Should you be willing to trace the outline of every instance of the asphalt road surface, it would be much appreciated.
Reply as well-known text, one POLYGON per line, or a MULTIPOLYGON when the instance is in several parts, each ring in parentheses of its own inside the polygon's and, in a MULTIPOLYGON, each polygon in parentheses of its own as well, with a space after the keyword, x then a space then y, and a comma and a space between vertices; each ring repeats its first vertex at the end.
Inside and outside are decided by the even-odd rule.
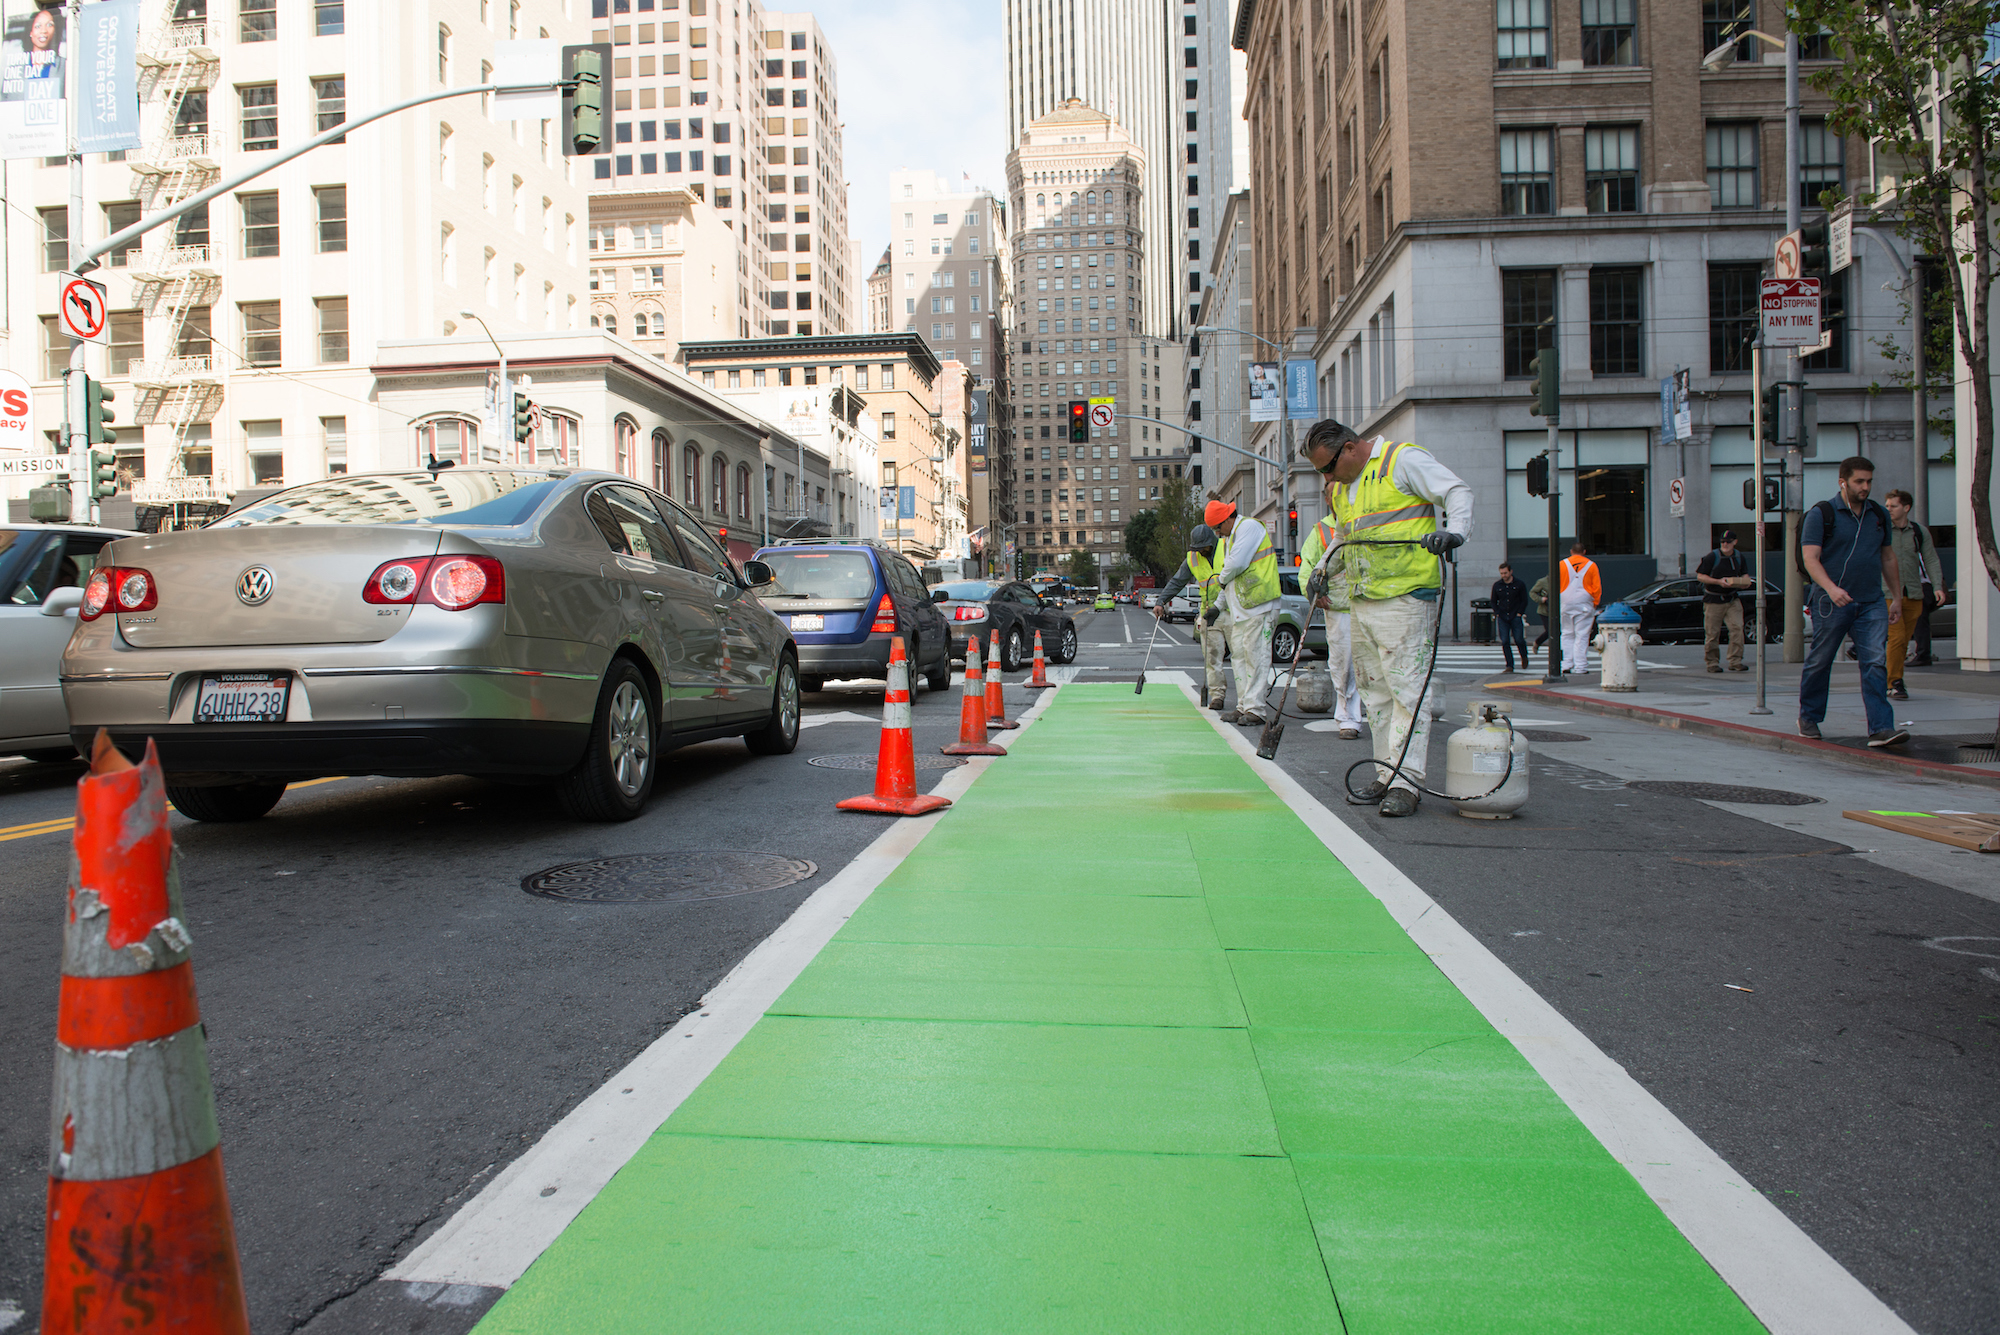
MULTIPOLYGON (((880 820, 835 812, 833 801, 869 789, 870 772, 810 766, 810 757, 874 755, 881 691, 839 686, 806 698, 806 731, 794 757, 754 758, 737 742, 709 743, 671 755, 646 815, 626 826, 570 824, 542 790, 466 780, 342 779, 299 788, 256 824, 201 826, 174 818, 253 1327, 260 1332, 465 1329, 473 1316, 392 1311, 369 1282, 615 1071, 666 1030, 806 896, 882 831, 880 820), (572 903, 523 893, 522 877, 559 864, 629 853, 745 851, 811 860, 817 873, 788 887, 685 903, 572 903)), ((1368 747, 1291 720, 1277 758, 1920 1331, 1992 1331, 2000 1231, 2000 959, 1936 948, 1939 938, 1991 938, 1960 947, 2000 955, 2000 909, 1976 872, 1939 857, 1902 869, 1874 831, 1809 815, 1822 808, 1728 806, 1628 787, 1631 780, 1693 772, 1731 783, 1780 782, 1857 806, 1872 779, 1834 764, 1791 759, 1776 778, 1769 755, 1536 707, 1526 712, 1591 741, 1535 745, 1530 805, 1511 823, 1469 822, 1430 798, 1415 818, 1395 822, 1341 802, 1340 776, 1368 747)), ((0 1314, 37 1311, 66 832, 37 824, 69 816, 79 767, 0 761, 0 1169, 0 1314)), ((1202 674, 1189 631, 1125 608, 1081 610, 1077 681, 1134 681, 1151 642, 1151 670, 1202 674)), ((920 756, 955 736, 959 696, 919 692, 913 716, 920 756)), ((1453 712, 1482 680, 1474 655, 1452 654, 1453 712)), ((1433 774, 1441 780, 1447 719, 1433 740, 1433 774)), ((1648 649, 1647 660, 1679 661, 1693 650, 1648 649)))

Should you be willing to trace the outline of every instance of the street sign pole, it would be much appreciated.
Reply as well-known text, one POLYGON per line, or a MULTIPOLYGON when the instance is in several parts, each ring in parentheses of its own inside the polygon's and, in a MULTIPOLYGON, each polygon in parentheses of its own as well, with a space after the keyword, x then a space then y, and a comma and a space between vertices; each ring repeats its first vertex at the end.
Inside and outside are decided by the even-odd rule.
POLYGON ((1751 348, 1753 399, 1751 418, 1753 433, 1753 482, 1755 541, 1753 576, 1756 591, 1754 637, 1756 649, 1755 662, 1756 701, 1750 713, 1754 715, 1768 715, 1772 712, 1766 705, 1766 661, 1765 657, 1767 610, 1765 569, 1766 551, 1763 499, 1764 448, 1763 433, 1763 344, 1760 338, 1751 348))
MULTIPOLYGON (((1785 36, 1785 89, 1786 225, 1788 233, 1799 233, 1802 226, 1800 66, 1800 46, 1797 31, 1789 27, 1785 36)), ((1797 552, 1796 535, 1803 514, 1793 506, 1788 484, 1780 495, 1784 524, 1784 662, 1803 662, 1802 574, 1792 553, 1797 552)), ((1787 380, 1796 386, 1802 381, 1800 350, 1794 345, 1787 354, 1787 380)), ((1786 452, 1785 469, 1790 474, 1795 463, 1802 478, 1803 455, 1795 450, 1786 452)))
MULTIPOLYGON (((82 272, 84 244, 84 166, 79 144, 79 122, 81 114, 81 62, 75 40, 81 33, 81 0, 67 0, 66 29, 73 43, 70 58, 65 61, 67 116, 69 270, 82 272)), ((86 384, 85 340, 72 336, 69 362, 64 375, 64 409, 63 442, 73 464, 88 453, 89 446, 84 397, 86 384)), ((73 466, 71 472, 72 516, 78 480, 84 480, 88 523, 100 523, 101 507, 88 480, 87 460, 81 475, 73 466)))

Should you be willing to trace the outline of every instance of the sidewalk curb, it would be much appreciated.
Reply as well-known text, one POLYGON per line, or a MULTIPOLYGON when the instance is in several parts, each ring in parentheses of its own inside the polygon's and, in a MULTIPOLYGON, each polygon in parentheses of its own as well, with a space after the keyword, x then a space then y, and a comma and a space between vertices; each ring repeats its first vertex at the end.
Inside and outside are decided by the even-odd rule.
POLYGON ((1862 750, 1743 724, 1736 724, 1645 706, 1565 694, 1559 691, 1523 684, 1485 683, 1483 689, 1540 699, 1551 705, 1600 716, 1640 722, 1659 727, 1805 757, 1833 760, 1922 780, 1962 783, 2000 790, 2000 773, 1894 755, 1881 750, 1862 750))

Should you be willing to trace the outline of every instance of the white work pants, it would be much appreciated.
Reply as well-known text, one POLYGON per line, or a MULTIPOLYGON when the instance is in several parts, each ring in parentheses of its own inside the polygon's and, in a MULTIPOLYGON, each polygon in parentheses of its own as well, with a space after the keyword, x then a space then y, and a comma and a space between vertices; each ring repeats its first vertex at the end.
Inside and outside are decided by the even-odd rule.
POLYGON ((1224 659, 1227 636, 1226 629, 1220 625, 1212 627, 1202 624, 1198 615, 1194 627, 1202 649, 1205 674, 1205 702, 1215 702, 1226 698, 1227 681, 1224 659))
POLYGON ((1560 604, 1563 657, 1564 673, 1585 673, 1588 669, 1589 644, 1597 609, 1587 592, 1573 589, 1564 592, 1560 604))
POLYGON ((1275 600, 1262 608, 1232 615, 1226 624, 1237 695, 1236 711, 1268 720, 1275 716, 1277 701, 1269 699, 1275 682, 1271 643, 1279 605, 1275 600))
POLYGON ((1334 719, 1342 727, 1359 728, 1364 721, 1363 707, 1354 666, 1352 616, 1346 612, 1328 611, 1323 613, 1326 623, 1329 656, 1328 667, 1335 691, 1334 719))
POLYGON ((1374 759, 1393 765, 1409 736, 1408 752, 1402 763, 1404 774, 1389 779, 1386 769, 1377 772, 1376 779, 1415 791, 1425 775, 1433 705, 1442 713, 1444 691, 1434 681, 1426 698, 1423 685, 1430 663, 1438 603, 1405 596, 1382 600, 1355 599, 1352 604, 1353 658, 1362 700, 1366 707, 1374 759))

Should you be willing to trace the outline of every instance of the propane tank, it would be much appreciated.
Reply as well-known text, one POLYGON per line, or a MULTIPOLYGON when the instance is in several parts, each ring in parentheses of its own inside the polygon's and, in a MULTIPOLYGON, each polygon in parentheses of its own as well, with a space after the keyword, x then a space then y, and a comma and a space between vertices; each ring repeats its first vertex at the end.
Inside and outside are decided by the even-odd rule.
POLYGON ((1326 665, 1317 662, 1300 667, 1295 684, 1295 696, 1298 707, 1303 713, 1324 714, 1330 711, 1334 703, 1334 687, 1326 665))
POLYGON ((1452 798, 1460 816, 1478 819, 1509 819, 1529 798, 1529 749, 1527 740, 1502 720, 1513 708, 1507 701, 1477 700, 1468 706, 1469 724, 1451 735, 1446 745, 1446 792, 1470 796, 1452 798), (1505 784, 1497 791, 1483 797, 1504 775, 1508 775, 1505 784))

